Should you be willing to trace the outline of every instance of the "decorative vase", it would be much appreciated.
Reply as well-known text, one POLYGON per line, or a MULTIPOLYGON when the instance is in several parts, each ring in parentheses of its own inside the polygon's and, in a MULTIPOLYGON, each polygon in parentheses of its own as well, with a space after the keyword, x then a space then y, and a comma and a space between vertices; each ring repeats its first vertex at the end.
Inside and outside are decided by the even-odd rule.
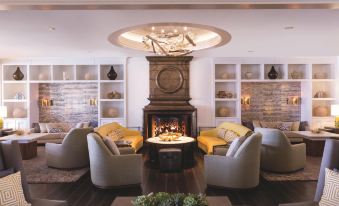
POLYGON ((246 72, 245 75, 246 79, 251 79, 253 74, 251 73, 253 72, 246 72))
POLYGON ((314 108, 313 111, 313 115, 319 117, 325 117, 329 115, 329 108, 325 106, 318 106, 314 108))
POLYGON ((13 73, 13 79, 16 80, 22 80, 24 78, 24 74, 21 72, 20 67, 17 67, 16 71, 13 73))
POLYGON ((218 113, 219 117, 226 117, 230 115, 230 109, 226 107, 221 107, 218 109, 218 113))
POLYGON ((117 78, 117 74, 116 71, 115 71, 113 66, 111 66, 111 68, 109 72, 107 74, 108 79, 113 80, 115 80, 117 78))
POLYGON ((46 79, 44 74, 42 73, 41 72, 38 76, 38 79, 41 80, 45 80, 46 79))
POLYGON ((25 118, 26 116, 26 110, 22 108, 15 108, 12 113, 12 116, 15 118, 25 118))
POLYGON ((268 78, 271 79, 277 79, 278 75, 278 73, 275 69, 274 66, 272 66, 270 71, 268 73, 268 78))
POLYGON ((91 74, 90 73, 86 73, 84 76, 84 79, 87 80, 91 80, 91 74))
POLYGON ((113 94, 113 98, 116 99, 121 99, 122 96, 120 92, 114 91, 113 94))
POLYGON ((119 110, 117 108, 111 107, 113 108, 108 108, 105 112, 105 117, 109 117, 112 118, 120 116, 119 115, 119 110))

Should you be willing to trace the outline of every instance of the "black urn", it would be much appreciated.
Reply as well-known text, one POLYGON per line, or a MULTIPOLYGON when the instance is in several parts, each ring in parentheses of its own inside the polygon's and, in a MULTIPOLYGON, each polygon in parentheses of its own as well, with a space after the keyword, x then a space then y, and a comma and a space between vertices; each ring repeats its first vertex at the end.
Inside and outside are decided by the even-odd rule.
POLYGON ((275 69, 273 65, 268 73, 268 78, 271 79, 277 79, 278 75, 278 73, 275 69))
POLYGON ((24 78, 24 74, 21 72, 20 67, 17 67, 16 71, 13 73, 13 79, 16 80, 22 80, 24 78))
POLYGON ((115 71, 113 66, 111 66, 111 68, 109 72, 107 74, 108 79, 113 80, 115 80, 117 78, 117 74, 116 71, 115 71))

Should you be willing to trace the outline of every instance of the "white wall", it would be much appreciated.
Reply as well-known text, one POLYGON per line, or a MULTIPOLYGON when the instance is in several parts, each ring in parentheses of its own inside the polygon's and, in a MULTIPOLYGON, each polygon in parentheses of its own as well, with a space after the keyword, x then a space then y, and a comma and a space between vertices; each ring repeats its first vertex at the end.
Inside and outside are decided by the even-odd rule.
MULTIPOLYGON (((211 58, 194 58, 191 63, 190 68, 190 88, 191 104, 198 109, 198 126, 210 126, 214 125, 213 98, 212 94, 213 84, 212 76, 213 68, 213 62, 211 58)), ((127 114, 128 112, 127 121, 127 125, 130 127, 142 126, 143 122, 143 107, 149 103, 148 99, 149 95, 149 62, 143 57, 133 57, 127 59, 127 114)))

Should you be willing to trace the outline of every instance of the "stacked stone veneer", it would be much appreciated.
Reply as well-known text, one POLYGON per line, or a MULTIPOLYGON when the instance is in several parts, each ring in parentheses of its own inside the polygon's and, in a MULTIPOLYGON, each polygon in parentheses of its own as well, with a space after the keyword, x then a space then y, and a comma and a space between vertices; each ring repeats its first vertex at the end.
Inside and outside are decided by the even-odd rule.
POLYGON ((241 112, 241 116, 242 120, 254 120, 277 121, 300 121, 301 113, 301 105, 287 105, 287 98, 296 96, 299 97, 301 96, 301 86, 299 82, 296 83, 242 83, 241 88, 241 92, 242 96, 250 96, 251 100, 250 105, 242 105, 241 112))
POLYGON ((63 84, 43 83, 39 85, 39 101, 44 98, 53 100, 53 106, 48 107, 39 105, 39 122, 69 122, 74 123, 88 121, 98 121, 98 106, 92 106, 88 103, 90 98, 97 98, 98 89, 98 85, 95 83, 69 83, 63 84))

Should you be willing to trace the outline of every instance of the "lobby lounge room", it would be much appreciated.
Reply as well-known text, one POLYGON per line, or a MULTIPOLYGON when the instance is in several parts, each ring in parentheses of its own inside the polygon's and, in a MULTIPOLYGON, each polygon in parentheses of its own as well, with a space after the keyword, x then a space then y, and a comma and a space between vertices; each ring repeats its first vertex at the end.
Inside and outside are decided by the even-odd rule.
POLYGON ((227 0, 212 1, 176 0, 125 1, 109 0, 97 1, 75 0, 66 1, 48 0, 23 1, 15 0, 0 0, 0 206, 66 206, 299 206, 339 206, 339 9, 339 1, 305 0, 284 1, 264 0, 231 1, 227 0))

